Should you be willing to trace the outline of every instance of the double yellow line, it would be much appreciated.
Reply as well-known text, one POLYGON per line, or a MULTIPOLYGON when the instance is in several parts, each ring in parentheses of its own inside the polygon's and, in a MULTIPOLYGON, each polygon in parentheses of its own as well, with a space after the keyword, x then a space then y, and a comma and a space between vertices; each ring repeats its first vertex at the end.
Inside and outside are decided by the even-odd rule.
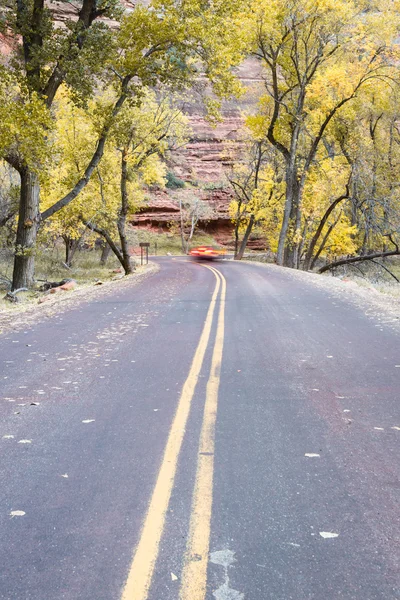
POLYGON ((141 533, 121 600, 147 600, 165 524, 166 516, 178 466, 178 462, 193 398, 210 338, 213 320, 217 305, 218 296, 221 289, 215 342, 213 350, 210 375, 207 385, 206 396, 199 448, 195 487, 193 495, 188 539, 181 580, 180 600, 204 600, 206 591, 208 558, 211 522, 214 461, 215 426, 217 413, 218 395, 224 338, 224 319, 226 295, 226 281, 222 274, 212 267, 207 266, 215 275, 216 283, 201 335, 188 376, 184 384, 175 415, 169 434, 163 458, 141 533))

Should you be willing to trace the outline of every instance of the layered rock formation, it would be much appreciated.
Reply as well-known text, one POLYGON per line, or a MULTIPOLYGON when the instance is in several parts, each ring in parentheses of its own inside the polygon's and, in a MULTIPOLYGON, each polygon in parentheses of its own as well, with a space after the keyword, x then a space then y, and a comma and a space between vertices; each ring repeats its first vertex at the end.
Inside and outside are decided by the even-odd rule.
MULTIPOLYGON (((262 82, 259 64, 253 60, 246 60, 238 71, 238 75, 247 91, 240 100, 233 100, 224 104, 223 111, 223 121, 214 127, 207 122, 201 102, 192 102, 187 110, 192 133, 189 143, 172 155, 169 167, 174 175, 186 183, 186 190, 158 191, 152 193, 147 204, 140 209, 139 213, 133 216, 131 221, 133 226, 165 230, 170 224, 179 221, 179 193, 186 194, 188 189, 212 207, 213 216, 206 222, 200 222, 199 227, 214 236, 217 242, 224 245, 232 245, 233 224, 229 214, 229 206, 233 196, 226 175, 235 160, 241 155, 245 134, 243 127, 245 114, 252 111, 261 91, 260 86, 262 82)), ((253 240, 252 247, 265 249, 264 240, 253 240)))

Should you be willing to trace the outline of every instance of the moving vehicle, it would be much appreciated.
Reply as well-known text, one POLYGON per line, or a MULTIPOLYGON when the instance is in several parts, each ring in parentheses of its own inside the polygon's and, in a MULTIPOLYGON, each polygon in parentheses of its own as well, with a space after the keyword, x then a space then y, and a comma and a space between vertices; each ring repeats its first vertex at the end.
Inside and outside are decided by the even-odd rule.
POLYGON ((189 255, 193 258, 199 260, 214 260, 219 258, 225 251, 222 251, 211 246, 207 246, 199 246, 191 249, 189 255))

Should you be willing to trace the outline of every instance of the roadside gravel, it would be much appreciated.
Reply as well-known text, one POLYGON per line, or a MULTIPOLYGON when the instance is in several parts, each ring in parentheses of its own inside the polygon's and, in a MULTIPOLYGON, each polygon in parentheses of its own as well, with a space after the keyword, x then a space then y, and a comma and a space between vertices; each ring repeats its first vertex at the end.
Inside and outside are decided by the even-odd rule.
POLYGON ((272 264, 264 264, 253 261, 249 261, 253 265, 257 265, 262 268, 284 270, 286 275, 293 279, 306 281, 317 288, 325 290, 340 298, 344 299, 359 307, 367 316, 373 319, 400 329, 400 284, 388 284, 374 285, 360 278, 340 278, 329 275, 322 275, 315 273, 294 270, 272 264))
MULTIPOLYGON (((22 329, 28 328, 37 323, 42 322, 58 313, 71 309, 77 308, 81 304, 95 300, 104 297, 111 296, 128 287, 136 286, 144 279, 158 272, 160 266, 150 262, 147 266, 140 267, 131 275, 118 280, 104 282, 100 285, 96 284, 80 286, 71 291, 61 291, 56 294, 49 296, 45 303, 39 304, 37 300, 22 302, 0 310, 0 335, 13 331, 18 331, 22 329)), ((38 294, 38 298, 43 296, 43 294, 38 294)))

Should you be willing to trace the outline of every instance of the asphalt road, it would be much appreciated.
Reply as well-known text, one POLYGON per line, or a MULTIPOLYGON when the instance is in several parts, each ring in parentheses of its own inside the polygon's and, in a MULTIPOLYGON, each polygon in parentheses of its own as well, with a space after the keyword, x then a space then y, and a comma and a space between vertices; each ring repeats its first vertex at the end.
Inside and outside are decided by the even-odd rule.
POLYGON ((400 387, 400 332, 374 319, 352 303, 278 268, 224 261, 207 266, 178 259, 159 259, 161 271, 137 285, 87 303, 24 331, 0 336, 0 599, 9 600, 400 600, 400 387))

